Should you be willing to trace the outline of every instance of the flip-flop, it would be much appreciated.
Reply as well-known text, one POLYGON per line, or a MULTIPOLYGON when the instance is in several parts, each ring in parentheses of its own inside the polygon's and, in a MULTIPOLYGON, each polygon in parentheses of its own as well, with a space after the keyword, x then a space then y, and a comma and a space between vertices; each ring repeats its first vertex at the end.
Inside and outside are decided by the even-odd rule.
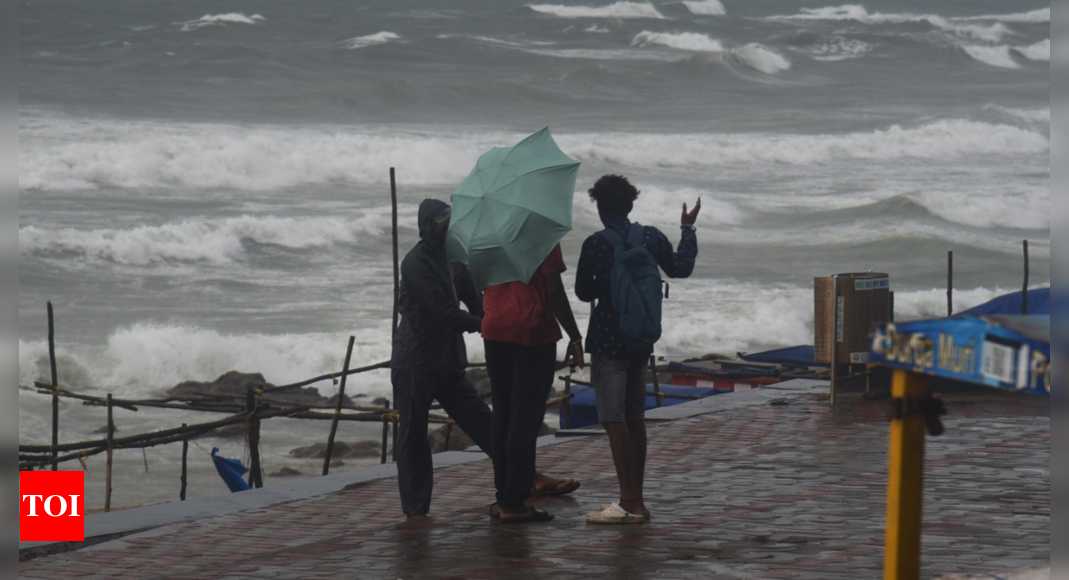
POLYGON ((613 503, 601 511, 588 513, 586 516, 587 523, 596 524, 642 524, 648 521, 644 514, 633 514, 625 510, 615 503, 613 503))
MULTIPOLYGON (((647 509, 642 515, 646 518, 647 521, 652 521, 652 516, 651 511, 647 509)), ((603 510, 609 509, 612 504, 601 504, 599 509, 603 510)))
POLYGON ((581 483, 574 479, 564 487, 557 487, 568 480, 560 479, 556 485, 548 489, 539 490, 533 486, 531 496, 537 498, 557 497, 567 495, 573 493, 581 487, 581 483))
POLYGON ((530 523, 531 522, 549 522, 555 519, 554 515, 542 510, 532 507, 532 513, 526 516, 514 517, 507 517, 499 516, 498 521, 503 524, 530 523))

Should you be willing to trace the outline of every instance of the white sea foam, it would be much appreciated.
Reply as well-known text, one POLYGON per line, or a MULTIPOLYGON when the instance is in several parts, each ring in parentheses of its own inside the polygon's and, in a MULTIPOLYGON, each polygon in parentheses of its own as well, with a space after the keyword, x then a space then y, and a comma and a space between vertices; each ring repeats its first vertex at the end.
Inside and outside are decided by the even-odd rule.
POLYGON ((369 211, 354 220, 347 218, 280 218, 272 216, 246 216, 215 221, 186 222, 156 226, 144 226, 122 230, 108 229, 87 231, 72 229, 51 230, 30 226, 19 228, 19 253, 72 253, 91 259, 104 260, 122 264, 144 265, 165 262, 202 262, 222 264, 239 260, 244 256, 243 240, 295 249, 304 249, 356 243, 362 235, 379 236, 389 225, 389 218, 384 211, 369 211))
POLYGON ((1051 45, 1050 38, 1028 46, 1020 47, 1016 47, 1013 49, 1029 60, 1038 61, 1050 61, 1051 53, 1051 45))
POLYGON ((933 214, 951 222, 982 228, 1002 227, 1029 230, 1042 230, 1051 228, 1050 201, 1050 191, 1048 187, 1041 189, 1032 189, 1007 190, 1000 193, 988 193, 978 194, 974 192, 927 190, 910 194, 910 198, 933 214))
MULTIPOLYGON (((99 187, 266 190, 327 183, 381 184, 389 181, 382 167, 399 167, 407 183, 429 185, 460 183, 479 156, 493 146, 516 141, 522 134, 453 132, 446 136, 401 133, 381 134, 357 127, 288 128, 100 121, 66 122, 52 120, 20 125, 19 186, 22 191, 95 189, 99 187)), ((737 163, 784 163, 802 165, 849 159, 888 160, 906 158, 955 159, 979 155, 1004 155, 1048 153, 1050 140, 1041 133, 1019 127, 949 119, 920 126, 835 135, 689 134, 594 133, 582 134, 554 133, 565 152, 581 160, 597 160, 639 167, 697 167, 737 163)))
POLYGON ((869 25, 914 23, 925 22, 937 28, 963 36, 991 42, 998 42, 1010 31, 1001 21, 991 25, 963 24, 938 15, 898 13, 871 13, 861 5, 843 5, 836 7, 828 7, 813 9, 801 9, 800 14, 776 16, 769 18, 775 20, 826 21, 853 21, 869 25))
POLYGON ((985 109, 997 111, 1015 118, 1021 120, 1033 123, 1050 123, 1050 107, 1038 109, 1020 109, 994 106, 989 104, 985 109))
POLYGON ((789 70, 791 66, 790 60, 758 43, 751 43, 739 48, 732 49, 729 54, 739 62, 758 71, 771 75, 789 70))
POLYGON ((572 6, 545 4, 529 5, 529 8, 537 12, 563 18, 601 18, 624 19, 662 19, 665 17, 649 2, 628 2, 624 1, 601 7, 589 6, 572 6))
POLYGON ((873 49, 872 45, 859 40, 848 39, 841 36, 823 37, 820 43, 806 49, 816 60, 830 62, 842 61, 861 57, 873 49))
POLYGON ((1045 8, 1024 13, 1020 13, 997 15, 987 15, 953 18, 957 21, 996 21, 1016 23, 1037 23, 1050 22, 1051 18, 1050 13, 1050 8, 1045 8))
POLYGON ((719 41, 712 39, 707 35, 698 33, 662 33, 645 31, 638 34, 632 41, 632 46, 647 46, 658 45, 681 50, 700 52, 720 53, 724 51, 724 47, 719 41))
POLYGON ((401 40, 402 37, 392 32, 384 31, 373 34, 352 38, 341 42, 342 47, 348 49, 357 49, 391 42, 401 40))
POLYGON ((568 154, 581 160, 598 160, 623 166, 646 167, 704 167, 721 164, 770 162, 803 165, 855 159, 886 160, 909 158, 934 159, 955 159, 980 155, 1038 154, 1049 151, 1049 139, 1040 133, 1018 127, 948 119, 913 128, 894 127, 870 132, 817 136, 788 135, 770 136, 742 135, 675 135, 605 134, 557 135, 557 140, 568 154))
MULTIPOLYGON (((328 334, 263 335, 259 334, 229 335, 208 329, 179 325, 138 324, 115 331, 102 346, 61 350, 58 365, 65 384, 79 388, 94 387, 130 397, 155 396, 184 381, 210 381, 231 370, 262 373, 269 382, 278 385, 300 381, 341 369, 347 336, 328 334)), ((390 356, 388 321, 382 328, 364 328, 350 332, 357 338, 353 356, 354 367, 388 360, 390 356)), ((23 386, 48 376, 48 342, 19 340, 19 381, 23 386)), ((373 372, 361 377, 360 386, 351 391, 388 394, 389 372, 373 372)))
POLYGON ((593 33, 604 34, 610 32, 608 28, 600 27, 595 24, 584 29, 584 32, 593 33))
POLYGON ((664 33, 645 31, 638 34, 632 41, 632 45, 641 47, 662 46, 679 50, 723 55, 751 68, 767 74, 776 74, 790 69, 791 63, 786 58, 762 45, 754 43, 728 50, 718 41, 705 34, 697 33, 664 33))
POLYGON ((268 190, 301 185, 335 183, 383 183, 389 180, 383 167, 401 167, 407 182, 417 184, 459 183, 480 153, 511 138, 493 134, 474 136, 461 133, 439 137, 394 132, 381 134, 361 128, 316 127, 292 128, 266 126, 246 127, 228 125, 107 121, 74 121, 50 119, 20 126, 19 187, 24 190, 92 190, 100 187, 268 190))
POLYGON ((230 24, 240 24, 253 25, 266 20, 261 14, 255 14, 251 16, 247 16, 242 13, 227 13, 229 14, 209 15, 205 15, 199 19, 178 24, 183 32, 190 32, 208 26, 214 26, 230 24))
POLYGON ((1012 69, 1020 68, 1020 65, 1013 59, 1008 46, 992 46, 970 45, 962 45, 961 47, 965 53, 974 59, 988 65, 996 67, 1012 69))
POLYGON ((683 4, 692 14, 704 16, 721 16, 726 14, 725 6, 718 0, 698 0, 696 1, 684 1, 683 4))

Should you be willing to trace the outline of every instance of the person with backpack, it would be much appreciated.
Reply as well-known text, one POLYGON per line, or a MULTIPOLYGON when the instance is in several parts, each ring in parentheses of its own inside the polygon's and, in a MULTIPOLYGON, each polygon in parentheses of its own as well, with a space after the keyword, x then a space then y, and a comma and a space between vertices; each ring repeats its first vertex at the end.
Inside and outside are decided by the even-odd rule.
POLYGON ((664 233, 656 228, 632 223, 628 217, 640 192, 624 176, 604 175, 588 192, 606 229, 587 238, 583 245, 576 276, 576 296, 583 302, 596 302, 587 333, 585 352, 591 355, 592 383, 596 396, 599 419, 607 432, 620 486, 620 500, 586 516, 587 522, 598 524, 631 524, 649 521, 650 513, 645 506, 643 494, 647 439, 644 417, 647 397, 647 374, 650 355, 661 334, 662 281, 658 267, 670 278, 687 278, 692 273, 698 251, 695 223, 701 208, 700 197, 690 212, 684 202, 681 220, 681 240, 675 252, 664 233))

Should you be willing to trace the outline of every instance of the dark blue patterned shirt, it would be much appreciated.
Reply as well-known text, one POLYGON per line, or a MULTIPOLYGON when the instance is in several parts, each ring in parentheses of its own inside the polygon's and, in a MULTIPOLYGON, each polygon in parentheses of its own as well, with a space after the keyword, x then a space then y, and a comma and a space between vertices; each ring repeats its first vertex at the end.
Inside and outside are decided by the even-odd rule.
MULTIPOLYGON (((647 356, 652 353, 628 353, 618 335, 618 321, 612 306, 610 280, 614 251, 612 245, 600 235, 595 234, 585 239, 577 268, 575 293, 577 297, 583 302, 598 302, 591 318, 586 339, 586 353, 614 359, 626 359, 643 354, 647 356)), ((651 253, 666 276, 670 278, 686 278, 692 273, 698 251, 696 234, 693 229, 683 228, 678 250, 674 251, 667 237, 656 228, 645 226, 643 244, 651 253)), ((619 218, 607 225, 626 239, 631 225, 630 221, 625 218, 619 218)))

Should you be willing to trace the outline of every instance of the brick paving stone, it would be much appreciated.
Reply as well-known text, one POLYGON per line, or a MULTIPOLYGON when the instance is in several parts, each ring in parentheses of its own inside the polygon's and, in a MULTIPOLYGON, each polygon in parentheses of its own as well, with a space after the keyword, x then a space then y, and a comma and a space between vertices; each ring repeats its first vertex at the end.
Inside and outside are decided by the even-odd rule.
MULTIPOLYGON (((615 475, 605 438, 579 438, 539 450, 539 466, 552 473, 581 479, 584 487, 574 496, 542 500, 539 505, 559 516, 553 523, 512 526, 490 523, 487 507, 492 501, 492 468, 487 460, 439 469, 437 473, 432 524, 411 528, 402 522, 394 479, 376 481, 334 494, 233 515, 178 524, 78 551, 20 563, 20 577, 59 578, 68 566, 90 572, 86 577, 172 579, 317 578, 406 579, 497 578, 727 578, 844 579, 879 578, 882 571, 888 429, 883 406, 849 397, 834 411, 819 397, 786 394, 789 406, 754 405, 675 421, 649 423, 647 499, 655 520, 644 526, 599 527, 586 524, 582 514, 616 498, 615 475)), ((943 395, 950 409, 945 437, 928 440, 924 551, 925 574, 1017 568, 1049 560, 1049 401, 983 391, 943 395)))

